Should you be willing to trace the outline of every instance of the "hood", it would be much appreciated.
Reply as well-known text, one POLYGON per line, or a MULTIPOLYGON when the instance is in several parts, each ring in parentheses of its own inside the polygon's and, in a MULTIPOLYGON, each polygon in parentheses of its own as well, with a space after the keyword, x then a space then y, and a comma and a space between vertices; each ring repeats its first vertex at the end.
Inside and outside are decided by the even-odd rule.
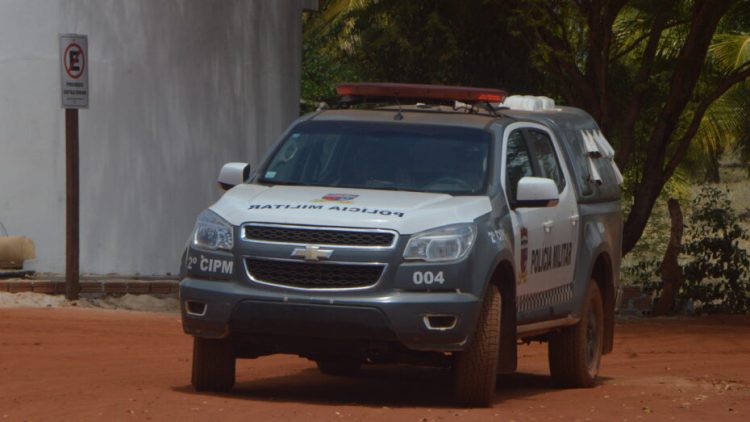
POLYGON ((244 183, 229 190, 210 209, 234 225, 252 222, 340 227, 393 229, 402 234, 411 234, 432 228, 455 223, 472 222, 478 217, 491 211, 490 200, 484 196, 455 196, 440 194, 379 190, 300 186, 266 186, 244 183))

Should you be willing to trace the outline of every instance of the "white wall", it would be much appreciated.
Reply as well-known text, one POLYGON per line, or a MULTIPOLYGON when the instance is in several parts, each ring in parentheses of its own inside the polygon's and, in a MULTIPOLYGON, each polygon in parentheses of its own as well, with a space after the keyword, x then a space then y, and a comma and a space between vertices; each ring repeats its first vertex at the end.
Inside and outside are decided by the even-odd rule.
POLYGON ((0 221, 11 235, 29 235, 37 244, 37 259, 26 264, 26 268, 53 273, 64 273, 65 215, 64 111, 60 107, 58 33, 81 33, 89 36, 90 109, 80 111, 81 247, 81 269, 82 273, 161 275, 177 272, 179 256, 197 214, 220 195, 214 181, 220 167, 226 161, 249 161, 254 164, 298 112, 302 7, 315 2, 301 0, 0 0, 0 221))

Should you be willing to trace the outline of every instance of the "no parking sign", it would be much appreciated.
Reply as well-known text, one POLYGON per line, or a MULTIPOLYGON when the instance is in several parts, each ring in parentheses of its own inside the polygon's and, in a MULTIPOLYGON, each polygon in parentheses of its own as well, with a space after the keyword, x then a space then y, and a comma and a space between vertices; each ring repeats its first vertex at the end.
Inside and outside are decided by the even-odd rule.
POLYGON ((59 36, 61 74, 61 103, 65 111, 66 203, 66 282, 65 295, 68 300, 76 300, 80 291, 79 274, 79 254, 80 250, 79 237, 79 150, 78 109, 88 108, 89 99, 88 76, 89 59, 87 47, 87 36, 76 34, 63 34, 59 36))
POLYGON ((88 108, 88 60, 87 39, 87 35, 69 34, 64 34, 59 36, 60 42, 60 54, 61 70, 62 108, 88 108))

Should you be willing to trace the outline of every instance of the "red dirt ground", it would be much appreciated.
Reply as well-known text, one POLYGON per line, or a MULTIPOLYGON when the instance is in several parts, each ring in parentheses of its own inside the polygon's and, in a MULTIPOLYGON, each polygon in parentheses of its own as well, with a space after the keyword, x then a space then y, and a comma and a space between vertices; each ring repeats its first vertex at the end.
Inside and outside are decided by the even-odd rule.
POLYGON ((237 386, 231 395, 195 394, 189 384, 191 338, 183 334, 178 315, 68 308, 64 309, 0 309, 0 420, 269 420, 438 421, 463 420, 681 420, 750 420, 750 317, 669 318, 618 323, 614 353, 604 357, 600 384, 593 389, 561 390, 550 387, 544 344, 520 347, 519 374, 499 377, 495 405, 487 409, 467 409, 450 407, 448 373, 442 370, 391 366, 366 368, 358 378, 338 378, 320 375, 312 362, 292 356, 277 356, 238 362, 237 386))

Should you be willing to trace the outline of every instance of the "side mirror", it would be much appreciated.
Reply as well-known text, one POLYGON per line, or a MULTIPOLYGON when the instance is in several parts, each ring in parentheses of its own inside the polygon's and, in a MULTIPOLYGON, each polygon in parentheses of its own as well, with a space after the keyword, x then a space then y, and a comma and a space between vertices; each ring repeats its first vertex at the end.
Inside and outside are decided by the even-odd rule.
POLYGON ((250 176, 250 167, 248 163, 237 162, 225 163, 220 171, 217 181, 221 189, 227 190, 248 180, 250 176))
POLYGON ((522 177, 518 183, 517 194, 516 207, 551 207, 556 205, 559 201, 559 197, 557 185, 552 179, 535 177, 522 177))

